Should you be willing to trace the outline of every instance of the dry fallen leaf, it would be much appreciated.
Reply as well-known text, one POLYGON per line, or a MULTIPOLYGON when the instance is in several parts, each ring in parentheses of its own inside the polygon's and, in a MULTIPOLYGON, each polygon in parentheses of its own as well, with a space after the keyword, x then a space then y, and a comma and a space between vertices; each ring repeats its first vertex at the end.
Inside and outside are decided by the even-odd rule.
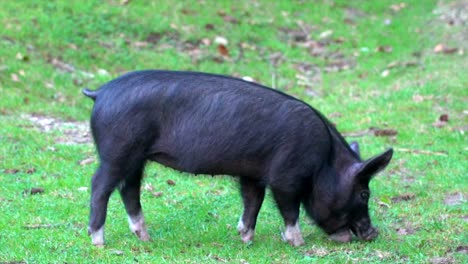
POLYGON ((398 132, 396 130, 392 129, 380 129, 376 128, 372 130, 375 136, 394 136, 398 134, 398 132))
POLYGON ((409 201, 414 199, 415 197, 415 195, 413 194, 404 194, 394 197, 391 198, 392 203, 398 203, 404 201, 409 201))
POLYGON ((229 15, 224 15, 226 16, 223 16, 224 21, 230 23, 235 24, 239 24, 239 23, 238 19, 235 18, 229 15))
POLYGON ((44 189, 39 187, 34 187, 30 189, 28 189, 23 191, 24 194, 28 194, 32 195, 44 193, 44 189))
POLYGON ((3 172, 3 173, 8 174, 15 174, 19 172, 19 169, 5 169, 3 172))
POLYGON ((376 49, 376 51, 386 53, 391 53, 393 50, 394 49, 390 46, 378 46, 376 49))
POLYGON ((225 57, 229 57, 229 52, 225 45, 221 44, 218 44, 217 51, 218 49, 219 54, 220 54, 225 57))
POLYGON ((215 28, 216 27, 212 24, 210 23, 206 24, 205 25, 205 29, 208 30, 214 30, 215 28))
POLYGON ((170 179, 168 181, 167 179, 167 184, 171 186, 172 186, 176 185, 175 181, 174 181, 170 179))
POLYGON ((433 124, 434 127, 440 128, 446 125, 447 124, 449 119, 447 114, 441 114, 443 115, 439 116, 438 120, 436 120, 433 124))
POLYGON ((439 118, 440 121, 444 122, 448 122, 449 119, 447 114, 442 114, 439 118))

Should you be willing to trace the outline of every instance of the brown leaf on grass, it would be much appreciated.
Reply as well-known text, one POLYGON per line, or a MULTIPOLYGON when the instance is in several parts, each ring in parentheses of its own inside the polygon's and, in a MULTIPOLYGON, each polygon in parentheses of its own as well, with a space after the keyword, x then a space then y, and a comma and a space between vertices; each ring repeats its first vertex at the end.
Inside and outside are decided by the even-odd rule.
POLYGON ((378 46, 376 49, 377 52, 387 53, 391 53, 393 50, 394 49, 390 46, 378 46))
POLYGON ((395 136, 399 133, 396 130, 392 129, 379 129, 377 128, 373 130, 373 134, 376 136, 382 136, 387 137, 391 136, 395 136))
POLYGON ((449 119, 447 114, 443 114, 439 117, 439 121, 444 122, 448 122, 449 119))
POLYGON ((75 71, 75 67, 70 64, 64 62, 58 58, 54 58, 49 61, 50 65, 51 64, 57 69, 66 72, 73 72, 75 71))
POLYGON ((215 29, 215 26, 213 24, 209 23, 207 24, 205 24, 205 29, 210 31, 215 29))
POLYGON ((229 57, 229 52, 226 46, 222 44, 218 44, 217 49, 219 54, 223 56, 224 57, 229 57))
POLYGON ((44 189, 40 187, 32 187, 34 188, 24 190, 23 192, 24 194, 28 194, 33 195, 40 194, 44 193, 44 189))
POLYGON ((444 204, 451 206, 459 205, 464 203, 465 201, 463 193, 457 192, 456 193, 452 193, 447 195, 446 196, 444 200, 444 204))
POLYGON ((404 201, 408 201, 413 200, 416 196, 414 194, 408 193, 409 194, 404 194, 394 197, 391 198, 392 203, 398 203, 404 201))
POLYGON ((187 8, 183 8, 182 10, 181 8, 181 13, 185 15, 195 15, 198 13, 194 10, 188 9, 187 8))
POLYGON ((168 181, 167 179, 167 184, 171 186, 172 186, 176 185, 175 181, 174 181, 170 179, 168 181))
POLYGON ((223 20, 226 22, 234 24, 239 24, 239 20, 234 17, 229 15, 225 15, 224 17, 223 15, 223 20))
POLYGON ((434 47, 433 51, 436 53, 448 54, 452 54, 456 53, 459 49, 454 47, 450 48, 446 46, 443 44, 438 44, 434 47))
POLYGON ((227 260, 220 257, 216 255, 211 255, 210 257, 215 260, 222 263, 226 263, 228 262, 227 260))
POLYGON ((447 114, 443 114, 439 116, 438 120, 436 120, 433 124, 434 127, 440 128, 444 126, 448 123, 449 119, 448 115, 447 114))
POLYGON ((445 48, 443 51, 444 54, 452 54, 458 52, 459 49, 457 48, 445 48))
POLYGON ((163 34, 159 32, 152 32, 148 34, 148 35, 145 39, 145 41, 152 44, 156 44, 160 41, 163 36, 163 34))
POLYGON ((15 174, 19 172, 21 170, 17 169, 5 169, 3 172, 3 173, 8 174, 15 174))
POLYGON ((398 133, 399 132, 394 129, 382 129, 374 127, 370 127, 370 128, 365 130, 353 132, 343 132, 342 134, 347 137, 360 137, 368 135, 378 136, 387 137, 392 137, 397 135, 398 133))

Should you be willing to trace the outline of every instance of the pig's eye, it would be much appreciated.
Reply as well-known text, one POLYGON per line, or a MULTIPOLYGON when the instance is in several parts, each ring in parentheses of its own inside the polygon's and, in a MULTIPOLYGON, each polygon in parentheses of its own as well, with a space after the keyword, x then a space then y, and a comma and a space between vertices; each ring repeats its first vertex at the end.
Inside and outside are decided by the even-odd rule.
POLYGON ((369 194, 370 195, 368 191, 362 191, 360 194, 360 195, 363 200, 367 202, 369 198, 369 194))

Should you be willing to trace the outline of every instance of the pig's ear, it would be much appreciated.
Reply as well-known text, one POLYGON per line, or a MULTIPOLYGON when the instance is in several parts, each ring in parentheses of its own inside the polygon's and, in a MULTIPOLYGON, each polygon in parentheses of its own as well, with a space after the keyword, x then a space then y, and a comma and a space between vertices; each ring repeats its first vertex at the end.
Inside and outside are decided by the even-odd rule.
POLYGON ((360 158, 360 149, 359 144, 355 141, 354 141, 350 143, 350 146, 354 153, 356 153, 360 158))
POLYGON ((358 172, 357 173, 356 178, 361 181, 370 181, 371 178, 379 172, 381 171, 388 165, 392 158, 393 153, 393 149, 391 148, 381 154, 374 157, 364 162, 360 167, 358 172))

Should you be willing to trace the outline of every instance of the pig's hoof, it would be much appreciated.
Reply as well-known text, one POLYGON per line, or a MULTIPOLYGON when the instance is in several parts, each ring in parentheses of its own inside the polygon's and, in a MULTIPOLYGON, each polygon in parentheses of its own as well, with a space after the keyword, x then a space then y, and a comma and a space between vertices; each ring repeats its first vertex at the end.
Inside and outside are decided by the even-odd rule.
POLYGON ((135 230, 134 232, 137 237, 142 241, 149 241, 151 240, 149 235, 146 230, 135 230))
POLYGON ((293 226, 288 225, 286 228, 285 232, 282 232, 281 235, 282 235, 282 239, 287 242, 291 245, 295 247, 300 246, 305 244, 298 224, 297 224, 293 226))
POLYGON ((342 230, 344 231, 339 231, 329 236, 330 239, 336 242, 344 243, 349 242, 352 240, 352 236, 349 230, 342 230))
POLYGON ((102 228, 98 230, 93 232, 89 228, 88 233, 91 237, 92 241, 92 244, 97 247, 103 247, 104 245, 104 229, 102 228))
POLYGON ((238 231, 241 236, 241 240, 245 243, 251 243, 253 240, 254 235, 254 231, 253 229, 249 229, 246 227, 245 226, 241 218, 240 220, 237 227, 237 229, 238 231))
POLYGON ((253 240, 254 234, 254 230, 251 229, 246 231, 241 231, 239 232, 241 236, 241 240, 245 243, 247 243, 247 244, 252 242, 253 240))
POLYGON ((282 233, 282 236, 283 240, 290 244, 292 246, 297 247, 305 244, 304 240, 303 240, 302 236, 288 237, 287 237, 285 233, 282 233))

